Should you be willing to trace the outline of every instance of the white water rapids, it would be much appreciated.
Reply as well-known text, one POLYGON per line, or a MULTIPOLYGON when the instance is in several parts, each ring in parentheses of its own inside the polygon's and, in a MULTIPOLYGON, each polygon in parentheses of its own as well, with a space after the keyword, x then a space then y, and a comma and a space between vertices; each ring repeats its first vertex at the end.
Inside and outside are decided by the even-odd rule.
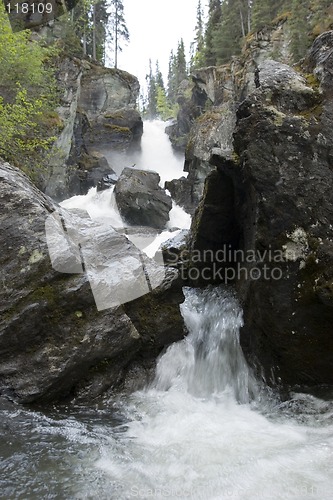
MULTIPOLYGON (((253 500, 260 499, 331 500, 333 496, 333 410, 332 391, 316 396, 295 392, 288 401, 283 401, 255 379, 244 358, 239 343, 239 331, 242 324, 242 311, 232 290, 218 287, 210 287, 204 290, 184 289, 186 300, 180 307, 189 335, 181 341, 170 346, 158 361, 155 378, 147 388, 130 395, 122 395, 91 406, 56 406, 47 410, 31 411, 4 401, 0 403, 0 425, 1 431, 0 452, 2 456, 0 483, 0 499, 97 499, 101 500, 166 499, 218 500, 222 499, 253 500)), ((123 226, 111 203, 112 189, 99 194, 92 190, 88 195, 72 199, 63 205, 87 209, 92 217, 105 219, 106 223, 123 226)))

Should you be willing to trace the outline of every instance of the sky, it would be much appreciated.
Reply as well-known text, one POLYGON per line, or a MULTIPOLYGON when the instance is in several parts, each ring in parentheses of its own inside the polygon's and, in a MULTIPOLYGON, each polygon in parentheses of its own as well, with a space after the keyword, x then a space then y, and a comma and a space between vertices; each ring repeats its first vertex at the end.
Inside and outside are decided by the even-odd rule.
POLYGON ((118 55, 118 67, 135 75, 139 78, 142 87, 145 83, 145 76, 148 72, 150 57, 153 62, 153 69, 157 58, 166 82, 169 58, 171 49, 176 50, 179 40, 183 37, 187 53, 194 38, 194 30, 196 23, 196 13, 198 0, 123 0, 126 24, 130 34, 130 41, 128 45, 123 47, 123 51, 118 55))

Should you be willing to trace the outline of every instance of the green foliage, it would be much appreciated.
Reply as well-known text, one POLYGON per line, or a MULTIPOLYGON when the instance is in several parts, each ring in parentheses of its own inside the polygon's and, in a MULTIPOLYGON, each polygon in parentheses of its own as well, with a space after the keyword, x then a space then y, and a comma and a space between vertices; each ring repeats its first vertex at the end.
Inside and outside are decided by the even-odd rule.
POLYGON ((190 69, 191 71, 201 67, 204 65, 204 52, 205 48, 204 31, 204 15, 201 3, 201 0, 199 0, 197 8, 197 22, 195 28, 195 38, 192 44, 191 48, 191 52, 190 69))
POLYGON ((208 20, 206 28, 205 37, 205 62, 207 66, 216 65, 216 54, 214 46, 214 36, 215 32, 219 25, 221 20, 222 11, 221 4, 221 0, 209 0, 209 7, 208 20))
POLYGON ((176 107, 171 105, 167 98, 167 96, 164 88, 158 85, 156 91, 157 96, 156 102, 157 100, 157 112, 159 117, 163 120, 167 120, 171 118, 175 117, 176 111, 176 107))
POLYGON ((148 88, 148 93, 147 98, 145 101, 143 112, 144 117, 150 119, 161 118, 162 120, 166 120, 175 116, 179 107, 172 102, 167 94, 164 84, 162 74, 160 70, 158 60, 156 63, 156 70, 153 74, 151 59, 149 62, 149 73, 146 77, 148 88))
POLYGON ((129 33, 126 25, 124 13, 124 9, 123 0, 110 0, 111 12, 110 21, 111 27, 111 31, 113 35, 114 53, 114 67, 117 68, 118 52, 122 52, 122 46, 120 45, 120 41, 129 42, 129 33))
POLYGON ((58 103, 56 82, 49 59, 55 55, 54 49, 44 47, 39 43, 30 40, 31 31, 24 31, 13 34, 3 8, 0 8, 0 62, 2 70, 0 76, 0 87, 1 91, 0 104, 0 153, 3 158, 31 173, 43 163, 43 157, 54 141, 52 130, 59 128, 62 124, 50 115, 58 103))
POLYGON ((310 4, 310 0, 292 0, 292 14, 290 20, 291 42, 291 50, 293 57, 294 61, 297 61, 304 57, 307 50, 311 42, 309 36, 309 23, 308 21, 310 4))
POLYGON ((314 13, 312 21, 311 30, 313 36, 317 36, 321 33, 333 28, 333 2, 330 0, 311 0, 311 11, 314 13))
POLYGON ((217 64, 222 64, 230 60, 231 56, 238 54, 241 50, 242 28, 241 20, 237 6, 238 0, 230 0, 223 3, 222 8, 222 17, 220 22, 216 27, 213 33, 213 51, 215 60, 217 64))

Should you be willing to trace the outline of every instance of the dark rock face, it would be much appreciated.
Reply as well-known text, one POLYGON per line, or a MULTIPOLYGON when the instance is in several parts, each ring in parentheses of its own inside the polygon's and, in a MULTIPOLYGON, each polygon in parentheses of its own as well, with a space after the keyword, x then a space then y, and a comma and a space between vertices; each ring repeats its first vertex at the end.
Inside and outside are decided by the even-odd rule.
MULTIPOLYGON (((59 83, 63 92, 62 105, 59 110, 59 114, 64 124, 64 128, 56 141, 49 165, 49 175, 45 182, 44 191, 56 200, 61 200, 76 194, 85 194, 91 183, 91 177, 99 177, 99 172, 93 173, 96 152, 101 154, 106 150, 126 151, 134 148, 139 147, 143 130, 143 124, 140 115, 136 109, 136 103, 139 92, 139 83, 136 77, 124 71, 102 67, 85 61, 66 59, 60 63, 59 74, 59 83), (86 168, 86 164, 90 164, 90 168, 86 168)), ((98 170, 100 165, 95 165, 98 170)))
POLYGON ((194 120, 201 114, 208 96, 201 88, 194 85, 191 81, 184 80, 181 84, 178 90, 177 102, 179 105, 179 111, 176 120, 164 130, 170 138, 171 143, 175 150, 180 151, 185 151, 187 142, 187 138, 194 120))
POLYGON ((20 402, 51 401, 66 398, 88 402, 107 391, 115 391, 125 380, 134 365, 137 375, 144 363, 151 363, 165 345, 183 337, 183 323, 178 306, 183 297, 176 271, 162 268, 146 257, 124 236, 90 220, 86 213, 71 212, 61 209, 61 219, 54 218, 59 208, 47 197, 37 190, 21 172, 7 164, 0 163, 0 208, 2 285, 0 291, 0 393, 20 402), (46 240, 45 221, 51 221, 52 227, 67 228, 65 238, 53 240, 52 266, 64 272, 58 272, 52 267, 46 240), (147 289, 147 295, 132 294, 135 300, 118 306, 115 300, 115 290, 120 294, 120 285, 125 286, 124 303, 128 298, 127 293, 140 285, 142 279, 147 289), (109 288, 98 289, 99 276, 108 275, 109 288), (142 266, 149 275, 153 290, 149 293, 142 266), (81 248, 71 242, 73 233, 79 235, 81 248), (82 257, 87 268, 83 274, 82 257))
POLYGON ((326 116, 327 95, 321 95, 290 69, 284 67, 270 74, 264 67, 262 74, 267 77, 263 81, 264 89, 256 95, 249 96, 239 108, 237 128, 235 134, 235 148, 240 157, 240 165, 243 169, 244 181, 255 194, 255 203, 247 207, 256 213, 252 228, 243 229, 248 233, 243 245, 262 251, 269 250, 284 252, 283 263, 265 259, 265 263, 270 269, 267 280, 262 276, 256 281, 250 279, 245 297, 245 326, 242 336, 243 347, 259 359, 269 377, 269 368, 274 367, 274 375, 289 384, 332 383, 333 340, 332 332, 333 309, 321 294, 328 298, 333 276, 332 271, 332 232, 333 201, 331 187, 333 180, 332 164, 329 158, 332 142, 330 131, 333 125, 333 121, 328 122, 326 116), (279 269, 273 277, 272 273, 274 268, 279 269))
MULTIPOLYGON (((209 134, 203 141, 205 124, 204 116, 193 133, 191 150, 206 163, 208 154, 211 171, 206 180, 203 196, 191 229, 191 251, 209 249, 216 251, 232 249, 231 256, 219 263, 223 269, 232 268, 237 271, 231 280, 236 284, 243 302, 245 325, 241 334, 241 343, 249 360, 262 369, 269 383, 296 384, 333 384, 332 292, 333 288, 333 200, 331 187, 333 182, 332 132, 333 120, 332 82, 331 75, 333 67, 333 34, 329 31, 315 41, 306 65, 319 79, 319 84, 314 77, 303 77, 289 66, 269 60, 260 63, 260 88, 248 90, 244 100, 236 109, 234 128, 228 126, 233 133, 231 147, 224 147, 225 140, 220 137, 218 147, 211 145, 209 134), (198 143, 202 143, 202 153, 198 154, 198 143)), ((223 115, 220 114, 220 129, 223 136, 223 115)), ((222 274, 221 282, 225 280, 226 274, 222 274)))
POLYGON ((180 206, 184 208, 188 213, 192 214, 194 211, 193 188, 192 184, 184 177, 165 182, 165 189, 169 191, 171 195, 173 200, 180 206))
POLYGON ((80 168, 76 176, 71 179, 71 192, 85 194, 88 192, 91 187, 97 187, 98 190, 107 189, 117 181, 118 177, 109 164, 106 158, 100 153, 92 150, 90 154, 82 154, 80 162, 80 168))
POLYGON ((129 224, 141 226, 148 226, 159 229, 164 228, 169 219, 169 213, 172 207, 172 200, 159 185, 160 177, 156 172, 150 171, 139 170, 131 168, 125 168, 120 176, 115 188, 115 195, 118 208, 121 214, 129 224))
POLYGON ((88 151, 92 148, 101 150, 110 149, 120 151, 125 151, 131 148, 135 148, 139 145, 143 131, 143 123, 140 114, 134 109, 124 109, 104 113, 96 117, 91 125, 84 135, 84 140, 88 151))

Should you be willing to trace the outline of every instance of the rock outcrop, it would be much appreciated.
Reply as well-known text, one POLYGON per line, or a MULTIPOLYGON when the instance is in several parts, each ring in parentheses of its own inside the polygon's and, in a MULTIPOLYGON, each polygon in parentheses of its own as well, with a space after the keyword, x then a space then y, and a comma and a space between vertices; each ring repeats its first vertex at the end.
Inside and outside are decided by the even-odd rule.
POLYGON ((332 82, 333 62, 333 31, 322 35, 316 40, 301 71, 297 71, 286 64, 262 57, 257 51, 260 73, 260 86, 256 89, 253 80, 253 66, 249 59, 242 73, 232 71, 231 78, 225 80, 223 86, 231 89, 228 97, 225 93, 222 103, 200 117, 191 132, 187 152, 187 164, 193 179, 206 178, 202 191, 203 195, 191 228, 191 251, 197 260, 191 266, 200 270, 208 266, 211 271, 204 276, 199 272, 191 282, 228 282, 236 285, 243 303, 245 325, 241 334, 241 343, 248 358, 264 375, 269 382, 275 384, 321 384, 333 382, 332 292, 333 286, 333 201, 331 188, 333 180, 332 134, 333 120, 332 82), (204 261, 204 251, 212 251, 216 262, 204 261), (202 261, 198 262, 198 254, 202 255, 202 261))
POLYGON ((91 185, 91 179, 97 178, 97 174, 92 173, 94 160, 88 157, 96 156, 96 152, 100 154, 107 150, 125 151, 139 146, 143 130, 143 124, 140 115, 136 109, 136 105, 139 92, 139 83, 136 77, 124 71, 104 67, 77 59, 66 58, 60 62, 58 73, 59 85, 63 94, 58 113, 64 125, 62 132, 56 141, 48 161, 48 174, 45 181, 44 192, 58 201, 72 195, 86 193, 87 186, 91 185))
POLYGON ((2 285, 0 292, 0 392, 10 398, 24 403, 59 400, 64 398, 89 401, 107 391, 115 391, 134 367, 138 382, 146 363, 152 363, 164 346, 183 337, 183 321, 178 307, 183 298, 176 270, 162 268, 146 257, 123 235, 104 225, 93 223, 84 211, 69 212, 60 208, 31 184, 25 175, 7 164, 0 163, 0 207, 2 285), (45 221, 48 229, 48 249, 45 230, 45 221))
POLYGON ((118 208, 120 213, 129 224, 140 226, 147 226, 158 229, 164 229, 169 219, 169 213, 172 207, 172 200, 159 185, 160 177, 157 172, 142 170, 131 168, 125 168, 120 176, 115 188, 115 196, 118 208))

